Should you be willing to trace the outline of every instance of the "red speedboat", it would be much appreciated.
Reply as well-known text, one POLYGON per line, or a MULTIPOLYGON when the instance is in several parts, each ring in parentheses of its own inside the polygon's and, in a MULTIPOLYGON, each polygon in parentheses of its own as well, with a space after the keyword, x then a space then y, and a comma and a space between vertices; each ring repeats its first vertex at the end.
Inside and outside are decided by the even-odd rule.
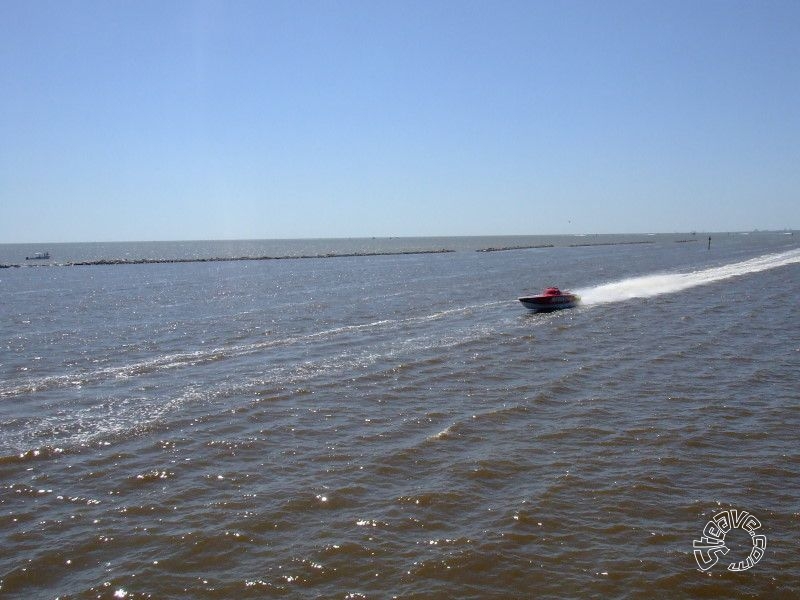
POLYGON ((525 307, 535 312, 548 312, 575 307, 579 301, 579 297, 573 293, 567 292, 562 292, 558 287, 547 287, 542 294, 520 297, 519 300, 525 307))

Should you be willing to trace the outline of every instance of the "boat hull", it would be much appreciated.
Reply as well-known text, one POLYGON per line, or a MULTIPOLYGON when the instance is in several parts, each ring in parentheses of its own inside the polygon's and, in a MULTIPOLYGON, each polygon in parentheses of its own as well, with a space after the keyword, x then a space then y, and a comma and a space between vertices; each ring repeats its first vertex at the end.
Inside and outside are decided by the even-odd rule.
POLYGON ((534 312, 538 312, 543 313, 572 308, 576 306, 579 300, 577 296, 570 294, 565 294, 558 296, 530 296, 520 297, 519 300, 525 308, 534 312))

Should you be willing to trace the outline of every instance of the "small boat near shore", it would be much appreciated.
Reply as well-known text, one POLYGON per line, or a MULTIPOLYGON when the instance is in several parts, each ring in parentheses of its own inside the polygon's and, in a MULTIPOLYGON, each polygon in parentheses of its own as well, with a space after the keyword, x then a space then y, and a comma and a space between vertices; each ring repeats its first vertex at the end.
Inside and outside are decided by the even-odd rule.
POLYGON ((26 260, 48 260, 50 259, 50 255, 49 251, 45 251, 47 252, 38 252, 29 257, 26 256, 26 260))
POLYGON ((550 312, 575 307, 581 299, 577 295, 570 292, 563 292, 557 287, 547 287, 541 294, 525 296, 518 298, 525 308, 535 312, 550 312))

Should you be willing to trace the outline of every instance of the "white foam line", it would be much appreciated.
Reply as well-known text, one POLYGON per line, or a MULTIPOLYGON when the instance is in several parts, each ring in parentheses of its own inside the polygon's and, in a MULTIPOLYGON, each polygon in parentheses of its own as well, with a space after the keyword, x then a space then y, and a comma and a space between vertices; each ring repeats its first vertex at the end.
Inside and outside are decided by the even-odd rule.
POLYGON ((253 343, 218 347, 206 350, 174 353, 158 356, 139 362, 112 367, 107 367, 83 373, 58 375, 37 378, 9 386, 0 385, 0 399, 66 387, 94 384, 108 379, 129 377, 208 362, 233 358, 255 353, 276 346, 286 346, 307 341, 347 334, 353 332, 384 327, 388 328, 409 323, 419 323, 446 317, 450 315, 487 307, 499 303, 491 302, 448 309, 430 314, 399 319, 385 319, 362 324, 348 325, 325 330, 253 343))
POLYGON ((404 322, 426 321, 435 320, 451 314, 465 313, 477 309, 486 308, 502 304, 507 304, 507 299, 502 301, 495 301, 448 309, 428 315, 417 317, 412 317, 404 320, 404 322))
POLYGON ((583 304, 599 304, 637 298, 645 298, 682 291, 694 287, 708 284, 744 275, 760 272, 793 264, 800 263, 800 248, 784 252, 760 256, 749 260, 687 273, 656 274, 630 278, 584 289, 576 290, 583 304))
POLYGON ((426 336, 419 338, 398 340, 388 346, 380 344, 376 347, 361 349, 355 352, 323 357, 302 363, 274 367, 256 377, 233 381, 221 381, 209 386, 190 385, 173 397, 163 401, 160 396, 132 398, 107 398, 101 403, 85 408, 60 412, 55 415, 41 417, 33 432, 20 432, 10 435, 0 431, 0 447, 22 449, 51 445, 69 447, 150 426, 187 404, 210 403, 221 397, 248 395, 277 386, 282 387, 301 384, 323 377, 336 381, 337 373, 358 371, 362 373, 380 361, 400 361, 405 365, 412 363, 432 349, 437 351, 469 343, 490 336, 494 330, 485 326, 473 326, 458 332, 449 332, 443 336, 426 336))

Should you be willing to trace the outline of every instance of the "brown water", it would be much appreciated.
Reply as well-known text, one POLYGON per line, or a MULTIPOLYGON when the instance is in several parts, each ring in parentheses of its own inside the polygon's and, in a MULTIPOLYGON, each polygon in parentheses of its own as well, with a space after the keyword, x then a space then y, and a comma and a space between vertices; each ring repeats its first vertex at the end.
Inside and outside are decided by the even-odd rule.
POLYGON ((537 249, 478 254, 463 246, 453 254, 251 262, 12 269, 0 272, 2 327, 0 377, 0 598, 504 598, 797 597, 800 592, 797 534, 800 521, 800 406, 798 402, 800 253, 794 236, 763 235, 715 237, 712 249, 659 237, 654 244, 537 249), (728 508, 748 511, 759 519, 768 542, 765 557, 747 572, 728 572, 727 563, 747 557, 750 537, 735 529, 727 538, 731 552, 706 574, 699 571, 691 550, 711 515, 728 508), (583 306, 549 315, 529 315, 514 298, 552 284, 581 291, 583 306))

